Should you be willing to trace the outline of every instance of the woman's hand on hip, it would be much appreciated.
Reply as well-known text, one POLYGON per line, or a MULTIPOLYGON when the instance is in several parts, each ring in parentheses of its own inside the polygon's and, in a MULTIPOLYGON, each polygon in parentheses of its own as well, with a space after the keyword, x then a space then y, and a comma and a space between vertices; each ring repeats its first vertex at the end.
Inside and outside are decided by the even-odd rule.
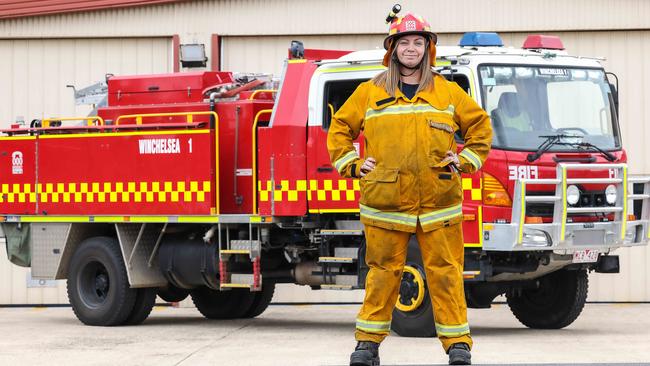
POLYGON ((443 162, 448 162, 450 166, 458 171, 459 169, 460 171, 460 161, 457 154, 454 152, 450 150, 451 151, 447 151, 447 152, 444 159, 443 158, 443 162))
POLYGON ((374 169, 376 165, 376 162, 374 158, 370 157, 368 157, 362 164, 360 169, 360 173, 361 177, 363 177, 368 173, 374 169))

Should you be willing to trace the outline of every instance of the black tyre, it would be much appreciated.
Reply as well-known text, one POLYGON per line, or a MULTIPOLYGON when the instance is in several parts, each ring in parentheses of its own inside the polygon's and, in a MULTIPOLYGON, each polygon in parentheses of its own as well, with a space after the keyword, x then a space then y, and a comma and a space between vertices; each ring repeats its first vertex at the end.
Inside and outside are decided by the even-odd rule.
POLYGON ((254 293, 252 293, 247 289, 240 288, 224 291, 213 290, 206 287, 202 287, 191 291, 190 295, 195 306, 203 316, 209 319, 231 319, 243 317, 251 307, 255 299, 254 293))
POLYGON ((86 325, 101 326, 110 326, 122 324, 131 313, 135 303, 137 291, 130 288, 126 270, 118 241, 114 238, 108 237, 95 237, 86 240, 79 244, 70 261, 67 285, 68 297, 77 318, 86 325))
POLYGON ((512 292, 507 294, 507 302, 512 312, 521 323, 529 328, 544 329, 558 329, 566 327, 576 320, 583 308, 586 301, 588 289, 588 273, 584 270, 560 270, 542 277, 538 280, 539 286, 534 289, 524 289, 519 292, 512 292))
POLYGON ((171 284, 169 284, 166 286, 158 289, 158 294, 164 301, 169 302, 180 302, 189 296, 189 290, 179 288, 171 284))
POLYGON ((140 288, 135 291, 137 291, 135 303, 133 308, 131 312, 123 324, 128 325, 136 325, 140 324, 148 317, 152 310, 155 303, 156 298, 157 294, 157 288, 140 288))
POLYGON ((405 268, 402 277, 402 281, 400 287, 400 292, 395 309, 393 311, 391 329, 400 336, 409 337, 432 337, 436 335, 434 320, 433 310, 426 282, 425 272, 423 268, 420 250, 417 240, 413 237, 410 241, 405 268))
POLYGON ((274 294, 275 288, 275 283, 271 282, 264 282, 262 286, 262 290, 258 292, 251 293, 254 297, 253 301, 250 307, 243 317, 247 318, 251 318, 256 317, 262 314, 266 309, 269 305, 272 300, 274 294))

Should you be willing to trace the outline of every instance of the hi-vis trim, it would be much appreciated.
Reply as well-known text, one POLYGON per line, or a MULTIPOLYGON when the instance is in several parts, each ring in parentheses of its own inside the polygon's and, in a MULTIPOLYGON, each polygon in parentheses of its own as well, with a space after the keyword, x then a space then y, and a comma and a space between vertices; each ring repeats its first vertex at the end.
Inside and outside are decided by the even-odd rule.
POLYGON ((375 110, 371 108, 368 109, 365 115, 365 120, 366 120, 384 115, 397 115, 401 114, 422 113, 438 113, 447 114, 453 116, 455 109, 453 105, 449 105, 446 110, 439 110, 428 104, 424 104, 397 105, 389 106, 380 110, 375 110))
POLYGON ((125 222, 140 223, 162 222, 179 223, 219 223, 219 216, 80 216, 66 215, 56 216, 34 215, 24 215, 22 216, 12 216, 0 217, 0 221, 13 222, 23 222, 27 223, 36 222, 59 222, 63 223, 82 222, 109 223, 125 222))
POLYGON ((181 130, 145 131, 121 132, 105 132, 91 133, 69 134, 63 134, 41 135, 38 136, 39 139, 55 139, 78 138, 94 138, 122 136, 139 136, 162 135, 177 135, 200 134, 206 134, 210 133, 210 129, 194 129, 190 130, 181 130))
POLYGON ((375 70, 383 70, 387 68, 382 65, 365 65, 363 66, 344 67, 328 68, 320 68, 315 71, 318 73, 327 73, 348 72, 362 71, 375 70))
MULTIPOLYGON (((295 202, 301 199, 300 194, 305 192, 309 201, 354 201, 358 199, 360 188, 358 179, 342 179, 338 180, 298 180, 294 181, 286 180, 280 180, 274 190, 272 181, 257 181, 259 202, 270 202, 272 197, 275 202, 280 202, 284 201, 295 202)), ((477 178, 462 178, 462 187, 466 200, 480 201, 482 198, 481 188, 482 180, 477 178)))
POLYGON ((298 201, 301 193, 306 193, 308 201, 356 201, 358 198, 358 193, 360 189, 358 180, 340 179, 342 180, 299 180, 295 181, 281 180, 274 190, 272 181, 258 182, 258 192, 260 202, 266 202, 271 201, 280 202, 285 201, 294 202, 298 201))
POLYGON ((133 202, 205 202, 207 193, 211 190, 209 181, 171 182, 95 182, 73 183, 39 183, 35 185, 31 184, 0 184, 0 203, 33 203, 37 202, 46 203, 78 203, 133 202))
POLYGON ((627 217, 628 219, 627 213, 628 195, 627 188, 628 190, 628 185, 627 164, 623 168, 623 180, 622 184, 623 192, 623 208, 622 213, 621 236, 621 240, 625 240, 627 225, 627 217))
POLYGON ((404 225, 414 227, 416 227, 418 218, 416 215, 411 215, 402 213, 394 212, 383 212, 379 210, 366 206, 359 204, 360 208, 360 216, 376 220, 404 225))
POLYGON ((432 224, 437 222, 449 220, 456 217, 462 215, 462 204, 458 204, 458 205, 443 209, 420 215, 419 218, 421 225, 425 225, 432 224))
POLYGON ((457 325, 443 325, 436 322, 435 325, 436 331, 438 336, 451 337, 457 337, 468 334, 470 333, 470 329, 468 323, 457 325))
POLYGON ((468 148, 464 148, 459 154, 461 156, 465 157, 477 170, 481 168, 482 164, 482 162, 480 156, 468 148))
POLYGON ((346 154, 335 162, 333 164, 339 173, 341 173, 347 166, 349 164, 353 161, 359 158, 359 156, 356 150, 351 150, 346 154))
POLYGON ((370 321, 357 318, 356 323, 356 329, 371 333, 389 333, 390 329, 391 321, 370 321))

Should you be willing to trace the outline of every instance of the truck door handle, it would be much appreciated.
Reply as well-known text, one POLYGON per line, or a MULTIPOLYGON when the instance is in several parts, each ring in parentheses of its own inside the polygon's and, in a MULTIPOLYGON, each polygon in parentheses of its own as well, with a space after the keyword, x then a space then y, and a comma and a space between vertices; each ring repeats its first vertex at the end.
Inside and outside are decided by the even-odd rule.
POLYGON ((317 168, 317 172, 322 173, 327 172, 331 172, 333 171, 333 167, 323 166, 317 168))

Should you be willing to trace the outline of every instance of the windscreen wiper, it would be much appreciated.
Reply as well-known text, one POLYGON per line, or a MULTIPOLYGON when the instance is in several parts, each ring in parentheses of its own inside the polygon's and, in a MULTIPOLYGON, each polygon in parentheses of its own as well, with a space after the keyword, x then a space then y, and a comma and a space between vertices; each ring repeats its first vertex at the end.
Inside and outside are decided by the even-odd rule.
POLYGON ((543 138, 545 139, 537 148, 535 153, 528 154, 527 159, 531 163, 540 158, 542 154, 549 150, 553 145, 566 145, 566 143, 559 140, 566 138, 580 138, 583 136, 577 135, 557 134, 555 135, 549 135, 539 136, 539 138, 543 138))
POLYGON ((573 142, 561 141, 562 139, 571 138, 582 138, 585 136, 577 135, 558 134, 554 135, 538 136, 541 138, 545 138, 545 141, 540 144, 535 153, 530 153, 527 157, 528 162, 533 162, 541 157, 541 155, 550 149, 553 145, 561 145, 572 146, 582 148, 590 148, 599 152, 610 162, 617 160, 616 156, 591 143, 583 141, 579 142, 573 142))
POLYGON ((612 162, 616 160, 617 160, 616 156, 610 153, 591 143, 583 141, 583 142, 570 143, 566 143, 566 144, 583 148, 590 148, 595 150, 602 154, 608 161, 612 162))

